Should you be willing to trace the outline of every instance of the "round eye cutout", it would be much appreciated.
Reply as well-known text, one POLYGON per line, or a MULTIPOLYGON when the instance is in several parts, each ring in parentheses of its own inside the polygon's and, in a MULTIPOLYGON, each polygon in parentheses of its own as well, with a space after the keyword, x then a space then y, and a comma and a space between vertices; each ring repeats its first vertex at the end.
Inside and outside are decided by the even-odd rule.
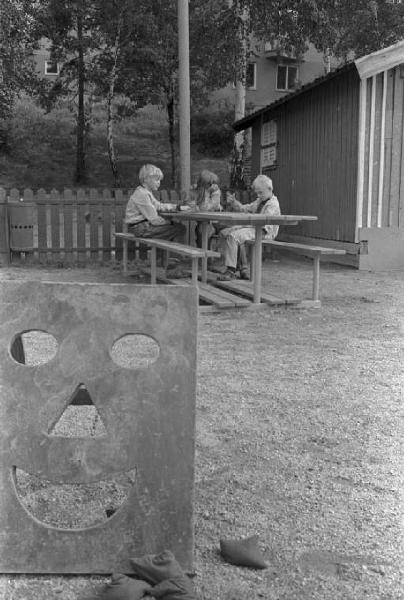
POLYGON ((160 354, 160 348, 157 342, 149 336, 141 334, 126 334, 115 341, 111 349, 111 359, 119 366, 128 369, 144 369, 156 362, 160 354))
POLYGON ((11 356, 17 363, 29 366, 38 366, 46 364, 54 358, 57 352, 58 347, 58 343, 55 337, 51 334, 45 331, 39 330, 29 330, 17 334, 13 339, 10 345, 9 351, 11 356))

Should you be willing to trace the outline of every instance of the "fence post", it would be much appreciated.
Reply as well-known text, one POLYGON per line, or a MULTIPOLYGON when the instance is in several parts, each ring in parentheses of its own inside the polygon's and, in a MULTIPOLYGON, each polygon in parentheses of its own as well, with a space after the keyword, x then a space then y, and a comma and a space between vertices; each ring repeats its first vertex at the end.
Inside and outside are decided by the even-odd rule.
POLYGON ((9 232, 8 205, 6 189, 0 188, 0 264, 10 265, 10 255, 9 232))
POLYGON ((102 192, 102 261, 105 262, 111 261, 112 257, 112 213, 115 217, 113 206, 113 200, 111 190, 105 188, 102 192))

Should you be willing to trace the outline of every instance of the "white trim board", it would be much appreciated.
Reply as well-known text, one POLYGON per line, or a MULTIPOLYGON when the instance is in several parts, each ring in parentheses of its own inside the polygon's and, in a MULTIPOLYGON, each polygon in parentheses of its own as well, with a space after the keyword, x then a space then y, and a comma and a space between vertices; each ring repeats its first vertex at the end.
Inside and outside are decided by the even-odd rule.
POLYGON ((393 68, 402 63, 404 63, 404 40, 403 40, 393 45, 365 56, 354 61, 360 77, 362 79, 370 77, 387 70, 393 68))

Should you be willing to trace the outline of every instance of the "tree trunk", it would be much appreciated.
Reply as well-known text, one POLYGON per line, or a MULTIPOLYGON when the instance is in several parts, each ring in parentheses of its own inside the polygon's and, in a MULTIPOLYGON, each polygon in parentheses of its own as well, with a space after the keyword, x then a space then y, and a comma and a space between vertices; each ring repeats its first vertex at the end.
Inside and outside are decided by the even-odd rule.
MULTIPOLYGON (((244 131, 235 133, 234 138, 231 162, 230 183, 230 187, 238 189, 245 189, 246 185, 244 175, 244 131)), ((235 120, 239 120, 245 116, 245 86, 243 81, 239 80, 236 84, 235 97, 235 120)))
POLYGON ((123 13, 121 12, 118 19, 117 29, 114 48, 114 60, 111 72, 109 88, 107 100, 107 138, 109 159, 114 179, 115 187, 121 187, 121 183, 116 160, 113 132, 113 115, 112 104, 114 96, 115 84, 117 72, 117 65, 119 54, 120 43, 122 23, 122 17, 123 13))
POLYGON ((75 177, 76 183, 85 183, 86 179, 85 149, 84 145, 85 139, 85 118, 84 99, 85 77, 84 52, 83 47, 83 7, 81 3, 78 7, 77 16, 78 59, 78 106, 77 123, 76 146, 76 173, 75 177))

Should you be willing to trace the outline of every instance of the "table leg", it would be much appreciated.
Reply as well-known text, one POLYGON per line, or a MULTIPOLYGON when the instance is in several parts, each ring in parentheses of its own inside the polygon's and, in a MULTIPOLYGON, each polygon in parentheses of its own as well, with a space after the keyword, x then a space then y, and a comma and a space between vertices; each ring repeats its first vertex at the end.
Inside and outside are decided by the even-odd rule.
POLYGON ((156 284, 157 279, 156 274, 157 276, 157 256, 156 247, 153 246, 151 249, 151 284, 156 284))
POLYGON ((319 288, 320 266, 320 256, 314 256, 313 259, 313 291, 312 298, 315 302, 319 300, 319 288))
MULTIPOLYGON (((209 223, 207 222, 202 222, 202 249, 207 250, 208 248, 208 231, 209 223)), ((207 281, 207 264, 208 260, 206 256, 201 259, 201 281, 204 283, 208 282, 207 281)))
POLYGON ((254 276, 253 280, 254 292, 254 304, 259 304, 261 301, 261 294, 262 272, 262 226, 260 225, 256 227, 254 250, 254 276))
POLYGON ((192 284, 196 286, 198 285, 198 257, 193 257, 192 260, 192 284))

